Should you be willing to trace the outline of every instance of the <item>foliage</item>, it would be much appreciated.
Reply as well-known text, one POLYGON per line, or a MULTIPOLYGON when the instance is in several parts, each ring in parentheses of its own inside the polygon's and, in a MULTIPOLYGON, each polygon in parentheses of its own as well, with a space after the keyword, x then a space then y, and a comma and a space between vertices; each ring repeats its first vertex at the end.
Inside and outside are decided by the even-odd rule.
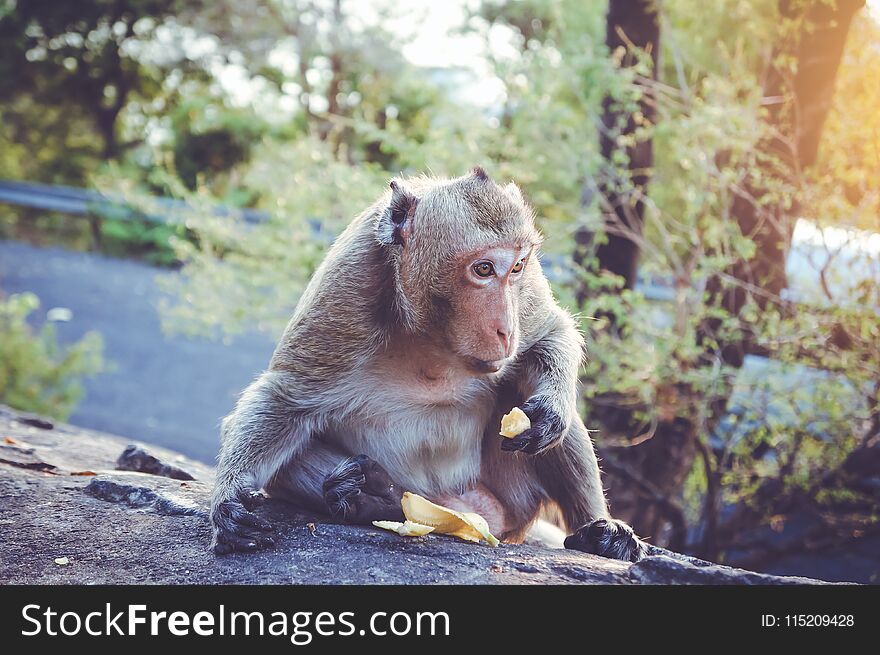
MULTIPOLYGON (((814 208, 817 217, 839 218, 844 224, 865 230, 877 230, 880 218, 880 190, 876 182, 880 177, 880 114, 870 109, 880 102, 880 23, 863 13, 856 17, 851 28, 830 113, 823 132, 818 163, 810 174, 805 190, 808 203, 814 208)), ((834 224, 830 219, 825 224, 834 224)))
MULTIPOLYGON (((15 144, 28 144, 28 149, 71 150, 73 155, 87 158, 112 157, 118 154, 120 147, 117 118, 133 96, 147 100, 158 93, 164 76, 160 66, 150 66, 132 54, 138 49, 136 43, 151 40, 160 21, 178 11, 182 3, 175 0, 145 0, 123 3, 100 0, 61 4, 39 0, 20 2, 7 0, 0 11, 0 97, 4 97, 3 116, 15 144)), ((29 179, 51 180, 59 178, 70 180, 83 173, 63 158, 55 157, 27 171, 29 179), (57 162, 64 169, 44 165, 57 162)))
POLYGON ((117 219, 109 218, 100 221, 100 244, 102 251, 112 256, 138 258, 157 266, 167 267, 176 266, 179 260, 170 242, 175 238, 186 238, 187 234, 185 227, 172 224, 157 223, 152 221, 132 219, 117 219))
MULTIPOLYGON (((144 141, 141 127, 156 110, 163 111, 176 102, 178 87, 169 82, 173 70, 198 77, 201 66, 176 47, 165 47, 159 57, 144 52, 161 37, 167 40, 174 17, 185 4, 194 9, 197 4, 168 0, 142 0, 122 3, 103 0, 62 4, 42 1, 20 2, 9 0, 0 6, 0 178, 85 185, 107 159, 127 155, 144 141)), ((11 208, 0 219, 0 229, 4 234, 43 242, 48 239, 77 247, 101 246, 109 254, 141 257, 163 266, 175 262, 167 239, 178 230, 139 222, 103 221, 94 216, 89 219, 99 225, 100 243, 95 243, 84 220, 74 228, 27 209, 11 208)), ((179 133, 176 149, 188 170, 200 166, 217 173, 219 169, 214 151, 192 143, 200 136, 179 133)), ((227 162, 229 166, 242 160, 240 155, 227 162)))
POLYGON ((102 368, 102 341, 97 333, 88 333, 79 341, 68 346, 59 346, 53 324, 47 321, 35 335, 26 320, 39 306, 39 300, 31 293, 10 295, 7 299, 0 299, 0 402, 21 410, 30 411, 62 419, 66 418, 83 393, 81 378, 97 374, 102 368))

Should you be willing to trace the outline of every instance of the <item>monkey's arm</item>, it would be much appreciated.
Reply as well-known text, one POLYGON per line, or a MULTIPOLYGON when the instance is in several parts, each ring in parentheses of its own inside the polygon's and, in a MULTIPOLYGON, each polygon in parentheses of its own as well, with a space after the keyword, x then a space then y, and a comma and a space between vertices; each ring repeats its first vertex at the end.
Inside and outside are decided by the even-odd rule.
POLYGON ((314 419, 298 405, 296 394, 296 378, 291 374, 279 371, 270 371, 265 373, 245 390, 232 413, 222 421, 222 441, 211 505, 211 519, 213 530, 212 548, 219 554, 240 550, 253 550, 274 544, 274 540, 268 533, 272 529, 269 524, 251 512, 263 499, 260 490, 283 464, 302 450, 312 434, 314 419))
POLYGON ((583 357, 584 348, 582 338, 572 317, 557 306, 550 316, 542 335, 520 357, 517 384, 526 401, 522 408, 531 420, 532 427, 513 439, 503 439, 502 449, 508 451, 521 451, 531 454, 538 454, 558 444, 570 427, 577 411, 577 395, 578 373, 583 357))

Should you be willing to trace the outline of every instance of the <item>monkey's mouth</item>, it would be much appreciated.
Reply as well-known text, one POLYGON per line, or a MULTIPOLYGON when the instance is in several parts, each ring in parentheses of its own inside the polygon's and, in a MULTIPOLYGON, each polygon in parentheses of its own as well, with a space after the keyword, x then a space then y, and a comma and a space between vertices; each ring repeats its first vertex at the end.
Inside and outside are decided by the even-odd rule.
POLYGON ((507 359, 497 360, 483 360, 469 356, 466 361, 468 368, 472 370, 473 372, 481 374, 489 374, 496 373, 501 370, 508 360, 507 359))

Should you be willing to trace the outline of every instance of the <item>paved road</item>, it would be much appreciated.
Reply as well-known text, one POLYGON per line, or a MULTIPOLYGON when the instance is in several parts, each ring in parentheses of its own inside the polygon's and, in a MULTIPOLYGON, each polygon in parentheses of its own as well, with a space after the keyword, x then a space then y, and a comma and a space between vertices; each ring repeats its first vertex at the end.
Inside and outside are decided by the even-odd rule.
POLYGON ((57 324, 60 341, 73 342, 91 329, 103 334, 106 359, 114 365, 107 371, 85 382, 86 394, 69 419, 71 423, 169 447, 202 461, 212 461, 217 453, 219 420, 231 409, 239 392, 266 366, 274 345, 272 337, 259 334, 245 336, 228 345, 213 341, 162 334, 156 307, 161 294, 156 279, 173 273, 142 264, 56 248, 40 248, 16 242, 0 240, 0 289, 7 293, 31 291, 41 298, 41 309, 36 313, 37 323, 44 321, 46 311, 54 307, 67 307, 74 313, 71 322, 57 324))

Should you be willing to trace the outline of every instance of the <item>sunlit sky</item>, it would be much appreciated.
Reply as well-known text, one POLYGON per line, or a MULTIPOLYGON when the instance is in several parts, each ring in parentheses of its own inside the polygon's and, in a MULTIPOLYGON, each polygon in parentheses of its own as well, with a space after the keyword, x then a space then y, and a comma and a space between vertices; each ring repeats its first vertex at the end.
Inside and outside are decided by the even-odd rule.
MULTIPOLYGON (((392 33, 402 36, 405 43, 402 50, 405 57, 415 65, 430 68, 456 68, 469 70, 468 79, 456 76, 456 84, 466 80, 456 94, 476 105, 488 108, 499 105, 503 98, 504 86, 494 74, 486 57, 487 45, 483 36, 475 33, 463 34, 460 29, 465 23, 468 7, 477 8, 481 0, 408 0, 393 3, 389 0, 357 0, 346 4, 346 10, 365 24, 377 24, 381 10, 391 8, 393 18, 382 18, 382 25, 392 33)), ((251 104, 261 97, 261 90, 250 81, 243 68, 226 65, 215 71, 223 86, 239 105, 251 104)), ((512 47, 507 29, 498 28, 490 33, 488 48, 495 56, 508 54, 512 47)), ((867 0, 867 10, 880 22, 880 0, 867 0)), ((291 95, 280 99, 281 110, 294 111, 295 100, 291 95)))
MULTIPOLYGON (((432 68, 462 68, 471 70, 475 76, 473 82, 463 94, 472 102, 484 107, 496 103, 503 92, 503 86, 490 69, 485 56, 488 47, 482 36, 474 33, 464 34, 460 32, 467 19, 467 7, 475 9, 480 5, 479 0, 407 0, 395 4, 395 18, 384 21, 384 27, 393 33, 403 35, 407 42, 402 49, 404 56, 415 65, 432 68)), ((368 1, 350 3, 348 10, 358 15, 368 22, 375 22, 377 6, 388 6, 387 0, 368 1)), ((496 55, 506 54, 512 47, 504 29, 496 29, 490 33, 489 49, 496 55)))
MULTIPOLYGON (((397 5, 404 9, 399 22, 405 33, 415 34, 415 40, 404 48, 404 55, 415 64, 426 66, 452 66, 479 67, 481 56, 485 50, 483 40, 477 35, 463 36, 453 33, 465 22, 465 8, 479 6, 479 0, 444 0, 440 2, 433 0, 407 0, 397 5)), ((880 0, 867 0, 867 9, 875 19, 880 20, 880 0)), ((373 3, 367 0, 351 6, 369 7, 373 3)), ((493 48, 503 48, 504 44, 499 41, 492 43, 493 48)))

